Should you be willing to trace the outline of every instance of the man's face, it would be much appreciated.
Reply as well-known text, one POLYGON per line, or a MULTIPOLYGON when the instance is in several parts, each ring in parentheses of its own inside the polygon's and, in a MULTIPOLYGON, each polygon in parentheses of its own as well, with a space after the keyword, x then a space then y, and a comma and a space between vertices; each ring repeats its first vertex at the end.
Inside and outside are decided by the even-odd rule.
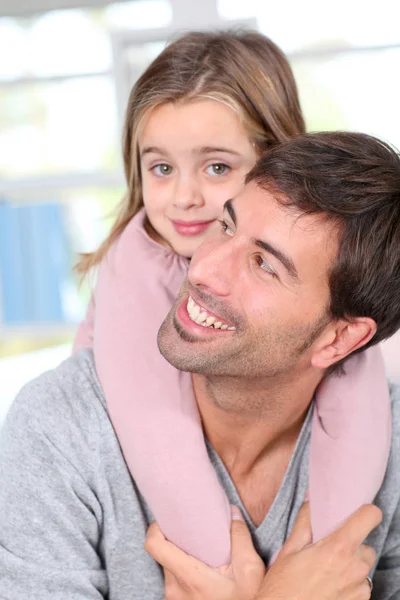
POLYGON ((328 310, 330 299, 328 280, 329 270, 337 254, 338 244, 337 232, 333 225, 320 215, 300 215, 293 209, 279 204, 272 194, 250 183, 240 195, 226 206, 221 227, 212 231, 193 257, 187 278, 183 285, 178 299, 165 320, 159 332, 159 344, 161 352, 169 362, 179 369, 208 376, 227 376, 256 379, 268 377, 291 378, 311 365, 311 357, 325 328, 330 321, 328 310))

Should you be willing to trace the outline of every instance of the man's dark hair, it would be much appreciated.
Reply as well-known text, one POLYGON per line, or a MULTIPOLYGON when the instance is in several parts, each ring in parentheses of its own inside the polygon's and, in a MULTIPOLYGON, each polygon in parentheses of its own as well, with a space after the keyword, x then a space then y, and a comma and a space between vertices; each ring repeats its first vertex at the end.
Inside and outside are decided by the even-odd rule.
POLYGON ((324 214, 339 225, 339 248, 337 258, 329 274, 329 281, 331 297, 330 311, 333 318, 344 318, 350 320, 355 317, 368 316, 377 323, 377 333, 362 350, 391 336, 400 328, 400 160, 398 154, 386 143, 366 134, 345 132, 323 132, 299 136, 276 146, 263 155, 247 177, 246 182, 254 182, 262 188, 277 194, 277 199, 286 205, 292 206, 302 214, 324 214))

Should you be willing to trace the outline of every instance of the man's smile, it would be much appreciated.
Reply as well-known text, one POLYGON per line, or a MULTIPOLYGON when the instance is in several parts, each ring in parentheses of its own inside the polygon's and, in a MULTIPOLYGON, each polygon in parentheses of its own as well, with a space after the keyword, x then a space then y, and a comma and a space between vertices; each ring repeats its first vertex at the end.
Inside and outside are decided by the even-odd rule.
POLYGON ((227 330, 234 331, 236 328, 225 321, 221 318, 215 315, 195 302, 191 295, 189 297, 187 303, 187 311, 190 319, 201 326, 216 329, 227 330))
POLYGON ((237 331, 235 327, 225 320, 196 302, 190 294, 188 297, 185 297, 178 307, 175 318, 181 327, 186 331, 201 337, 208 337, 211 335, 219 335, 225 333, 237 331))

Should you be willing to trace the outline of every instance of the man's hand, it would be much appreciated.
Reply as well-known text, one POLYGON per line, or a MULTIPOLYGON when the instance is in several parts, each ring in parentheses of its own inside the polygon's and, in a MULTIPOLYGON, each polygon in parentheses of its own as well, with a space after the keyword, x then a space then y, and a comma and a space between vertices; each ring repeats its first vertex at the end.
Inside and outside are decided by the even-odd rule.
POLYGON ((382 520, 382 512, 373 505, 364 505, 348 519, 343 526, 316 544, 311 544, 311 531, 309 513, 309 504, 305 503, 300 511, 292 532, 266 576, 263 562, 254 549, 250 534, 236 507, 233 507, 232 536, 232 565, 218 569, 213 569, 181 551, 165 539, 156 523, 150 525, 145 548, 165 569, 165 600, 368 600, 371 594, 367 577, 375 562, 376 556, 373 549, 362 544, 366 537, 382 520))
POLYGON ((265 567, 262 560, 255 551, 250 534, 238 508, 232 507, 231 541, 232 553, 232 561, 230 565, 215 570, 180 550, 166 540, 157 524, 153 522, 149 528, 145 545, 145 549, 157 562, 163 566, 165 575, 165 600, 253 600, 264 578, 265 572, 265 567))
POLYGON ((310 528, 308 504, 304 504, 300 512, 292 532, 266 576, 256 599, 261 600, 369 600, 371 592, 367 577, 375 562, 376 556, 374 549, 362 544, 366 537, 382 521, 382 512, 374 505, 365 505, 358 510, 338 529, 318 543, 309 545, 310 528))

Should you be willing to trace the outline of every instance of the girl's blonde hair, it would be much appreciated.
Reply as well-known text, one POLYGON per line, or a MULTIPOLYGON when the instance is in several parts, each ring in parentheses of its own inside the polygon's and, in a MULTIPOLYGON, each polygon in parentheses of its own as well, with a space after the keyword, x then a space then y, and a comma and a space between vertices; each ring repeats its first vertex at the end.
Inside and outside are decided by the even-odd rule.
POLYGON ((291 68, 284 54, 270 39, 259 33, 247 31, 225 31, 221 32, 194 32, 186 34, 168 45, 164 50, 151 64, 133 86, 127 108, 123 138, 123 150, 124 166, 127 183, 127 192, 119 207, 116 221, 106 239, 95 253, 83 255, 77 266, 78 272, 85 274, 100 262, 112 244, 143 205, 138 138, 145 119, 156 106, 167 103, 187 102, 202 98, 214 99, 225 103, 236 111, 260 154, 271 144, 284 141, 305 131, 305 125, 300 106, 297 88, 291 68))

